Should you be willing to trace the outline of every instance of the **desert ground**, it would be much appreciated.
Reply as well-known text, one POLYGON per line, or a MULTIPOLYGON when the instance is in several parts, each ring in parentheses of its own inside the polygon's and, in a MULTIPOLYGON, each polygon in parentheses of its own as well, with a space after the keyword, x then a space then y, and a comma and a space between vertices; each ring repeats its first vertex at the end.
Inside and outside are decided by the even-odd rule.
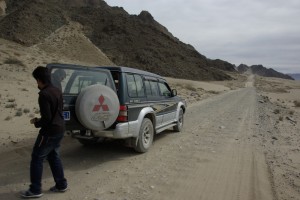
MULTIPOLYGON (((184 129, 180 134, 169 130, 157 135, 150 151, 144 154, 138 154, 116 141, 101 143, 91 147, 85 147, 66 134, 62 144, 61 153, 70 190, 61 194, 53 194, 47 190, 54 184, 47 162, 44 166, 43 186, 44 192, 42 199, 52 200, 67 199, 78 200, 87 199, 91 200, 176 199, 231 200, 235 199, 246 200, 258 199, 263 200, 273 199, 278 200, 300 199, 300 105, 300 82, 280 79, 255 76, 248 74, 241 75, 231 74, 234 80, 219 82, 204 82, 167 78, 172 88, 177 89, 179 95, 187 100, 188 108, 185 114, 184 129)), ((38 90, 35 82, 31 76, 31 72, 35 66, 52 62, 75 63, 79 64, 86 63, 85 56, 63 55, 63 51, 57 52, 42 45, 26 47, 1 39, 0 46, 0 140, 0 199, 19 199, 19 191, 27 189, 29 184, 29 167, 31 150, 38 131, 29 123, 30 117, 39 116, 37 101, 38 90)), ((111 64, 104 56, 104 61, 94 60, 91 65, 101 62, 111 64)), ((60 44, 59 39, 49 37, 51 43, 60 44)), ((91 48, 86 42, 87 48, 91 48)))

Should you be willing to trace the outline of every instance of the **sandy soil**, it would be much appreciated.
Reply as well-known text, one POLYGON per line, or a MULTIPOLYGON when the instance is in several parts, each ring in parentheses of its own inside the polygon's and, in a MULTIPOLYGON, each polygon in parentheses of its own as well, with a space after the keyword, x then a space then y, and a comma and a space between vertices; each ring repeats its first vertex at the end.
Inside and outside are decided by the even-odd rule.
MULTIPOLYGON (((47 191, 54 183, 47 163, 45 163, 43 181, 44 195, 43 199, 79 199, 90 199, 94 200, 103 199, 121 200, 130 199, 226 199, 250 199, 300 199, 300 128, 299 124, 300 114, 300 108, 295 106, 294 101, 299 101, 300 82, 249 76, 236 76, 234 81, 220 82, 199 82, 167 78, 173 88, 177 88, 178 94, 188 100, 188 109, 185 115, 184 130, 180 133, 166 131, 156 137, 153 146, 150 151, 144 154, 137 154, 132 149, 125 147, 117 141, 102 143, 92 147, 84 147, 75 140, 66 135, 63 142, 61 152, 70 189, 64 194, 53 194, 47 191)), ((29 119, 34 116, 38 116, 37 99, 38 90, 34 81, 31 76, 31 72, 34 66, 56 60, 60 62, 76 62, 69 57, 62 58, 48 52, 42 51, 37 47, 25 48, 16 44, 1 40, 0 49, 0 92, 0 141, 0 199, 18 199, 18 191, 28 188, 29 180, 29 166, 31 150, 35 137, 38 131, 29 124, 29 119), (8 57, 21 62, 17 64, 11 64, 7 63, 8 57)))

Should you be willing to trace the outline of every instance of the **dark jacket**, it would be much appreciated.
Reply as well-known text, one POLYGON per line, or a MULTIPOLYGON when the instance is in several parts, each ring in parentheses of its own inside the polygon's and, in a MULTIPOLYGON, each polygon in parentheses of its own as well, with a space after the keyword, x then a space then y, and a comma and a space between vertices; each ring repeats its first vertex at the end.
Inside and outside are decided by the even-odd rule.
POLYGON ((61 134, 65 131, 63 115, 63 100, 61 91, 57 88, 52 85, 48 85, 42 89, 39 93, 38 103, 39 103, 41 118, 36 122, 34 124, 36 128, 41 128, 40 131, 41 134, 45 134, 52 135, 61 134))

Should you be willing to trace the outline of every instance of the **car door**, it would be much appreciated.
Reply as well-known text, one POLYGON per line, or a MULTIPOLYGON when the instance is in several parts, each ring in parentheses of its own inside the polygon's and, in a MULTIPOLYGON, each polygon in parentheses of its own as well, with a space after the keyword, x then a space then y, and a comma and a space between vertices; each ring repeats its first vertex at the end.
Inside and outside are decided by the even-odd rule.
POLYGON ((105 69, 90 67, 76 65, 62 64, 48 64, 47 67, 50 70, 52 81, 53 82, 54 75, 57 70, 62 70, 65 72, 65 76, 63 80, 61 80, 61 88, 63 96, 64 104, 64 111, 63 111, 66 128, 68 130, 85 130, 86 128, 79 121, 76 115, 75 106, 78 95, 83 89, 91 85, 99 84, 107 86, 116 92, 116 89, 110 71, 105 69))
POLYGON ((163 108, 162 113, 163 116, 162 121, 162 125, 167 125, 175 121, 178 102, 176 100, 172 95, 171 89, 170 88, 168 84, 164 81, 159 81, 158 83, 160 98, 161 96, 161 104, 163 108))
POLYGON ((156 118, 156 127, 160 127, 162 125, 163 121, 163 113, 164 107, 161 103, 161 99, 162 101, 160 94, 159 95, 158 80, 155 78, 149 77, 145 77, 144 81, 146 92, 148 104, 150 105, 155 112, 156 118))

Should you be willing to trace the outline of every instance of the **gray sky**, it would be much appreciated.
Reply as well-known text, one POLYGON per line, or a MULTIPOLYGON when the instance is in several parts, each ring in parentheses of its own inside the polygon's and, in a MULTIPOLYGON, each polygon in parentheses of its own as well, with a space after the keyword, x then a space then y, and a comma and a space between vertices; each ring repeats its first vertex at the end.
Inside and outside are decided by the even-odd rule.
POLYGON ((130 14, 139 14, 142 10, 146 10, 150 12, 154 19, 167 28, 172 34, 183 42, 190 44, 195 47, 198 52, 211 59, 222 59, 238 66, 242 63, 250 66, 256 64, 262 64, 264 67, 271 68, 284 73, 300 73, 300 0, 104 0, 111 6, 116 6, 123 7, 130 14))

